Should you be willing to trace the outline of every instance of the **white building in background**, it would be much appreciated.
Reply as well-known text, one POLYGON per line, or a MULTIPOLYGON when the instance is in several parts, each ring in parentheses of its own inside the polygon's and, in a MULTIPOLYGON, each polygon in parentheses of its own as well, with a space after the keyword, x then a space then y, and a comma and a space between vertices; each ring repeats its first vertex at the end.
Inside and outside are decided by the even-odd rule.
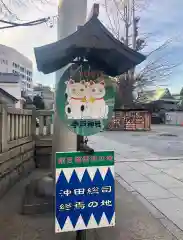
POLYGON ((18 74, 20 75, 21 83, 21 90, 25 92, 27 95, 32 96, 33 94, 33 83, 32 79, 33 71, 32 61, 30 60, 22 54, 20 53, 16 50, 10 47, 0 44, 0 72, 3 73, 11 73, 18 74))
POLYGON ((16 108, 22 108, 23 104, 25 101, 26 100, 22 98, 21 93, 22 89, 21 84, 21 80, 19 75, 15 75, 11 73, 0 73, 0 88, 2 89, 11 95, 18 100, 16 104, 15 105, 16 108))

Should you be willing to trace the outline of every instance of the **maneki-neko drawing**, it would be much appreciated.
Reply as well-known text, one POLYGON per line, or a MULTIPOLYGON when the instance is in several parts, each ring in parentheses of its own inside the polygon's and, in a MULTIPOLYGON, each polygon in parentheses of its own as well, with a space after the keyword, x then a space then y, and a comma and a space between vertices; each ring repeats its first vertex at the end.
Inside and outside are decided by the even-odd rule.
POLYGON ((108 106, 105 101, 104 98, 106 93, 105 86, 105 82, 106 81, 102 80, 96 83, 94 81, 90 81, 88 84, 88 97, 89 95, 88 103, 89 117, 90 115, 91 119, 107 119, 108 117, 108 110, 109 112, 108 106))
POLYGON ((104 98, 106 93, 105 86, 105 82, 104 80, 100 80, 99 82, 81 80, 80 82, 76 82, 72 79, 71 79, 65 83, 66 85, 66 91, 65 91, 67 98, 67 104, 65 107, 65 112, 67 116, 68 119, 107 119, 108 117, 108 106, 105 101, 104 98))
POLYGON ((86 86, 85 81, 75 82, 75 80, 71 79, 69 81, 65 82, 66 86, 66 89, 65 94, 67 98, 65 109, 66 114, 68 119, 82 119, 85 111, 86 111, 86 86))

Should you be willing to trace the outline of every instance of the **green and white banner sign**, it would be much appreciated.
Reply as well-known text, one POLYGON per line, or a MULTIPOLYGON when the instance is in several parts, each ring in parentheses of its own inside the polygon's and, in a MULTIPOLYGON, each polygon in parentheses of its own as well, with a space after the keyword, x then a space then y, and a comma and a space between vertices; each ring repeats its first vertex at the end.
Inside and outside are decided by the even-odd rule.
POLYGON ((92 155, 88 155, 85 153, 80 152, 56 153, 56 198, 55 221, 55 232, 57 233, 81 230, 95 228, 115 226, 115 202, 114 179, 114 151, 107 151, 105 152, 96 152, 92 155))

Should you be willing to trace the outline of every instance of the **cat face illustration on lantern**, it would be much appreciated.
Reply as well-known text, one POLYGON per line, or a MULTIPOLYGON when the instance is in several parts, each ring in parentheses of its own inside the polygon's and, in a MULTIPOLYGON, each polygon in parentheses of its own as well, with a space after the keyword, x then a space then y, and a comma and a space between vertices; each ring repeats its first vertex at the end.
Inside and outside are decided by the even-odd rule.
POLYGON ((66 90, 67 95, 69 99, 75 99, 84 98, 86 94, 86 89, 85 82, 84 80, 79 82, 75 82, 75 81, 71 79, 67 82, 64 83, 67 85, 66 90))
POLYGON ((90 114, 92 117, 92 119, 107 119, 108 117, 108 106, 105 101, 104 98, 106 93, 105 86, 105 81, 103 80, 99 81, 101 82, 96 83, 92 81, 89 82, 88 87, 89 96, 88 103, 88 107, 90 110, 90 114))
POLYGON ((107 119, 108 117, 108 106, 105 101, 104 98, 106 93, 104 80, 100 80, 102 81, 96 83, 92 81, 87 82, 83 80, 79 82, 75 82, 74 80, 70 79, 69 81, 65 83, 66 85, 66 90, 67 104, 65 107, 65 111, 68 119, 107 119))
POLYGON ((84 80, 79 82, 75 82, 75 81, 71 79, 67 82, 65 82, 66 86, 66 89, 65 94, 67 99, 67 103, 68 103, 65 107, 65 111, 68 119, 83 119, 84 115, 84 113, 86 110, 86 103, 87 87, 84 80))

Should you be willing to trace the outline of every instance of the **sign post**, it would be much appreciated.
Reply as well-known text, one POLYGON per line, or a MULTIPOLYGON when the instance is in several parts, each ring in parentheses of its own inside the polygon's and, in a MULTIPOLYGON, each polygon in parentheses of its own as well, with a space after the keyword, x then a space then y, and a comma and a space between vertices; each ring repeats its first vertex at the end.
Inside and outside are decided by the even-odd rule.
POLYGON ((70 152, 56 153, 56 174, 55 178, 56 184, 56 194, 55 231, 57 233, 82 230, 97 228, 115 226, 115 208, 114 177, 114 151, 102 151, 100 152, 96 152, 91 155, 88 155, 83 152, 70 152))
MULTIPOLYGON (((78 63, 73 64, 65 71, 57 85, 56 98, 56 108, 59 117, 71 131, 77 134, 77 152, 63 153, 56 153, 56 210, 55 231, 56 233, 72 231, 76 231, 76 240, 86 239, 86 229, 113 226, 115 222, 114 203, 114 152, 103 152, 95 153, 94 150, 87 146, 88 139, 83 138, 100 132, 112 117, 115 100, 115 93, 114 88, 108 78, 101 72, 96 69, 92 69, 89 64, 84 63, 82 59, 78 59, 78 63), (71 181, 67 177, 68 172, 70 172, 71 181), (75 195, 79 191, 84 194, 75 195), (108 188, 108 192, 105 192, 105 188, 108 188), (60 191, 64 193, 60 196, 60 191), (89 191, 94 191, 90 195, 89 191), (83 173, 82 179, 80 173, 83 173), (74 182, 71 180, 75 177, 74 182)), ((90 17, 99 15, 99 4, 94 4, 90 17)))

